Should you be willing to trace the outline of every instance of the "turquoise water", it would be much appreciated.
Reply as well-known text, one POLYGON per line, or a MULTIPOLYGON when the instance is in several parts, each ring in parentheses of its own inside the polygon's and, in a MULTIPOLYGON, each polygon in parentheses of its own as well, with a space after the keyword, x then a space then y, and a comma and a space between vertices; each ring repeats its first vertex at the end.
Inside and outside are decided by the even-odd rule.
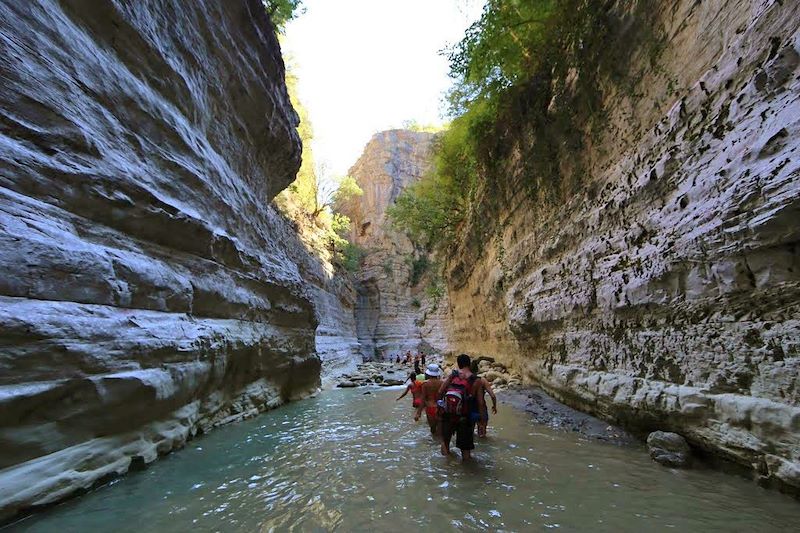
POLYGON ((13 525, 12 530, 42 532, 314 531, 414 531, 421 526, 431 530, 584 531, 797 531, 800 506, 790 498, 758 487, 746 480, 709 470, 669 470, 651 462, 643 449, 586 441, 578 435, 551 430, 534 424, 528 415, 503 405, 491 421, 489 438, 477 442, 476 461, 467 465, 439 455, 425 424, 412 422, 410 402, 394 402, 397 391, 375 390, 370 395, 359 389, 331 391, 275 410, 250 421, 218 429, 148 468, 13 525))

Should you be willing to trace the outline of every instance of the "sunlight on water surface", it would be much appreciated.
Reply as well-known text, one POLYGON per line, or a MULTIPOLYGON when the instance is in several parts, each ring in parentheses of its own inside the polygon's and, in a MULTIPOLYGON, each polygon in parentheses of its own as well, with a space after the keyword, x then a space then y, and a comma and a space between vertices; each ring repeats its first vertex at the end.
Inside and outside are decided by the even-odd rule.
POLYGON ((490 437, 478 443, 475 463, 467 465, 440 456, 424 424, 413 424, 409 402, 395 402, 396 391, 377 390, 365 395, 363 390, 332 391, 281 408, 247 422, 219 429, 190 443, 185 450, 165 458, 144 472, 130 475, 90 494, 24 520, 10 529, 41 532, 148 531, 171 532, 198 531, 343 530, 413 531, 422 526, 440 530, 488 530, 535 531, 551 528, 563 531, 788 531, 797 527, 800 506, 788 497, 759 488, 749 481, 708 470, 668 470, 651 462, 643 449, 587 441, 575 434, 553 431, 534 424, 526 414, 501 405, 500 413, 491 420, 490 437))

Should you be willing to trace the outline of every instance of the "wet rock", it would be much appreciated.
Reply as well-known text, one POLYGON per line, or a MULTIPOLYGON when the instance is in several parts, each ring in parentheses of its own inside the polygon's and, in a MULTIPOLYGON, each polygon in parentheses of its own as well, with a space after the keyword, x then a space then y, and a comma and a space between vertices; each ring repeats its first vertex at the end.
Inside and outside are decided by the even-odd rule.
POLYGON ((524 387, 504 390, 498 394, 499 401, 503 404, 509 404, 530 414, 534 422, 555 429, 575 432, 589 439, 622 445, 634 445, 638 443, 637 439, 619 427, 609 425, 605 422, 597 418, 560 403, 537 388, 524 387))
POLYGON ((388 379, 383 382, 386 386, 394 386, 403 385, 405 381, 392 379, 388 379))
POLYGON ((358 386, 356 382, 350 381, 342 381, 337 384, 338 389, 339 388, 353 388, 358 386))
POLYGON ((648 451, 651 458, 662 465, 672 467, 685 467, 691 465, 691 450, 685 439, 679 434, 668 432, 657 431, 649 434, 647 438, 648 451))

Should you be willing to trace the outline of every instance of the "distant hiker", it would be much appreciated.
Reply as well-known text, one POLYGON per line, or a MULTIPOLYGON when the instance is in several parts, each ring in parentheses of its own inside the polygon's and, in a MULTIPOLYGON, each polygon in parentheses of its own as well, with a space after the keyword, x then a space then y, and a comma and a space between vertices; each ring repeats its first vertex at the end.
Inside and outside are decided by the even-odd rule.
POLYGON ((396 357, 396 363, 399 364, 400 364, 401 360, 400 358, 400 354, 398 353, 396 357))
POLYGON ((420 355, 421 363, 422 367, 426 366, 426 354, 423 352, 422 351, 420 355))
POLYGON ((419 420, 422 411, 424 407, 428 424, 432 435, 437 439, 441 438, 439 408, 437 403, 439 390, 442 384, 441 376, 443 371, 437 364, 433 363, 426 367, 425 374, 426 379, 422 386, 422 404, 417 409, 415 417, 415 421, 419 420))
POLYGON ((414 366, 414 373, 417 375, 423 374, 422 373, 420 369, 419 361, 415 361, 414 366))
POLYGON ((412 372, 409 376, 408 381, 410 382, 407 386, 402 395, 395 400, 398 401, 407 395, 409 391, 412 393, 412 408, 417 409, 422 403, 422 399, 421 395, 422 389, 422 382, 417 379, 417 374, 412 372))
MULTIPOLYGON (((450 442, 453 434, 456 433, 456 442, 455 446, 461 450, 463 462, 471 459, 471 452, 474 448, 474 429, 473 408, 472 403, 475 396, 475 384, 478 378, 470 369, 470 356, 461 353, 457 358, 458 370, 454 370, 441 385, 437 397, 442 400, 443 411, 441 424, 442 428, 442 443, 441 450, 443 455, 450 455, 450 442)), ((483 407, 483 397, 476 397, 479 402, 477 412, 483 407)))
MULTIPOLYGON (((489 381, 482 377, 478 377, 474 385, 475 389, 474 400, 471 405, 475 411, 477 420, 477 433, 478 437, 486 437, 487 433, 488 417, 488 407, 485 400, 485 394, 488 393, 492 400, 492 414, 497 414, 497 400, 489 381), (478 396, 481 398, 482 409, 478 405, 478 396)), ((473 361, 471 368, 473 374, 477 375, 478 365, 473 361)))

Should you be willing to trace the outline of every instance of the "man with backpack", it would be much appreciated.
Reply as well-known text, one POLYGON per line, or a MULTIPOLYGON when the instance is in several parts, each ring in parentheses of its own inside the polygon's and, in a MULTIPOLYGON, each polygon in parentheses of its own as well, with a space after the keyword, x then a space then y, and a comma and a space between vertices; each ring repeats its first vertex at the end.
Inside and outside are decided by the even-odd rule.
POLYGON ((478 377, 471 370, 471 361, 469 356, 461 353, 457 358, 458 370, 454 370, 442 384, 439 390, 439 397, 442 402, 442 418, 441 422, 442 438, 442 455, 450 455, 450 442, 453 434, 456 434, 456 447, 460 449, 462 454, 462 461, 468 461, 471 457, 471 452, 474 448, 474 431, 475 421, 473 417, 473 412, 481 412, 483 397, 475 395, 475 387, 478 377), (478 406, 473 405, 477 400, 478 406))

